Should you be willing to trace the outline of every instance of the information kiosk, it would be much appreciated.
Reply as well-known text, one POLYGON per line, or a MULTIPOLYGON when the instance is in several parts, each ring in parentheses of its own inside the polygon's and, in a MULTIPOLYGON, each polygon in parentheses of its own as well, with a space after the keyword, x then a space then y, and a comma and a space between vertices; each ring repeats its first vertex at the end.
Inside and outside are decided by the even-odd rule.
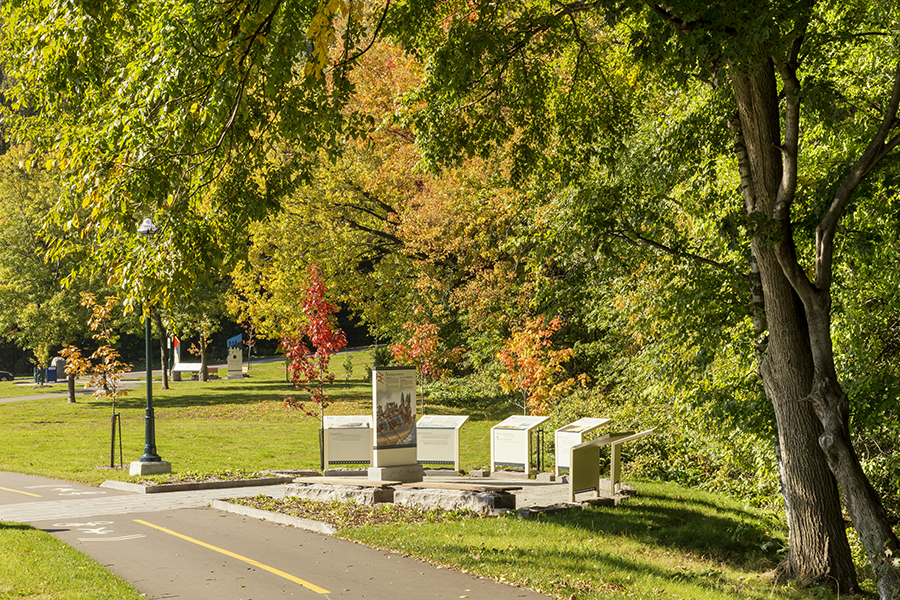
POLYGON ((496 466, 523 467, 527 477, 531 473, 531 432, 549 419, 549 417, 535 416, 512 416, 491 428, 491 471, 496 471, 496 466))
POLYGON ((370 480, 410 482, 418 482, 424 479, 424 471, 417 461, 416 410, 416 367, 376 367, 372 369, 373 393, 373 458, 368 473, 370 480))
POLYGON ((469 417, 465 416, 445 415, 424 415, 417 423, 417 462, 421 465, 444 465, 453 466, 458 473, 460 469, 459 453, 460 449, 459 439, 460 429, 469 417))
POLYGON ((608 418, 598 418, 584 417, 561 428, 555 431, 555 474, 559 477, 561 469, 569 470, 571 466, 569 449, 574 446, 583 443, 585 434, 586 434, 612 421, 608 418))
POLYGON ((372 460, 372 415, 360 415, 356 416, 324 416, 324 453, 323 462, 326 469, 331 465, 361 464, 370 465, 372 460))
POLYGON ((243 379, 243 349, 242 351, 243 342, 242 335, 239 334, 227 340, 228 356, 227 363, 228 379, 243 379))

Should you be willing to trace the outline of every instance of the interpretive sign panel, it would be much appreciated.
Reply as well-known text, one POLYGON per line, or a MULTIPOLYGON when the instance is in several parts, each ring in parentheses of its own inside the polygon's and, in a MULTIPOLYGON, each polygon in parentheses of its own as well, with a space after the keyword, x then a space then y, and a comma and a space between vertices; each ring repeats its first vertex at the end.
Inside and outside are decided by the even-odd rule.
POLYGON ((491 428, 491 470, 495 471, 497 466, 523 467, 527 476, 530 472, 531 440, 530 432, 549 419, 549 417, 531 416, 520 416, 510 417, 491 428))
POLYGON ((453 465, 456 471, 460 470, 459 451, 459 430, 467 420, 469 416, 443 415, 425 415, 417 422, 417 460, 419 464, 446 465, 453 465))
POLYGON ((324 431, 324 464, 326 468, 332 464, 371 464, 372 458, 372 441, 373 437, 372 416, 368 415, 356 416, 325 416, 323 421, 324 431))
POLYGON ((600 448, 605 445, 610 445, 635 434, 632 430, 628 432, 609 434, 571 447, 569 451, 570 455, 569 492, 569 501, 574 502, 576 493, 587 491, 593 491, 597 497, 600 492, 600 471, 599 460, 600 448))
POLYGON ((584 441, 585 434, 596 429, 612 420, 608 418, 597 418, 585 417, 569 424, 555 431, 555 464, 556 474, 559 475, 561 469, 570 469, 569 456, 569 449, 573 446, 580 444, 584 441))
POLYGON ((416 464, 416 367, 375 367, 373 371, 373 420, 375 427, 373 450, 373 467, 385 467, 416 464))

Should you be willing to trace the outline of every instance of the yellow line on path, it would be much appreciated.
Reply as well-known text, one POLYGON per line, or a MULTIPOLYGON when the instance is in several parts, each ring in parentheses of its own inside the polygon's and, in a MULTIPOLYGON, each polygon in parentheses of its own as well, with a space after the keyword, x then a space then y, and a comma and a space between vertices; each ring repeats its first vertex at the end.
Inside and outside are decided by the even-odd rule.
POLYGON ((266 565, 257 561, 231 552, 192 538, 165 528, 142 520, 137 519, 133 521, 139 523, 198 545, 246 563, 269 572, 296 583, 314 592, 321 594, 329 594, 329 591, 304 580, 272 567, 266 565))
POLYGON ((0 487, 0 490, 16 493, 27 495, 34 497, 42 497, 41 495, 22 491, 7 488, 3 487, 0 487))

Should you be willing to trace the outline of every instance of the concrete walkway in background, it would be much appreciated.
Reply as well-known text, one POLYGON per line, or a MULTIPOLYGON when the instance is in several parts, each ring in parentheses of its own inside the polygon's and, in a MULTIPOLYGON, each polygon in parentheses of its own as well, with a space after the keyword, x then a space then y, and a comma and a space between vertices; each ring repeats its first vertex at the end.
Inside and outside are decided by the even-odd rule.
POLYGON ((140 494, 0 471, 0 521, 26 522, 51 534, 88 555, 133 585, 151 600, 180 598, 194 600, 266 600, 278 598, 333 598, 389 600, 458 599, 486 600, 543 599, 549 598, 535 592, 422 562, 416 559, 317 533, 243 516, 208 507, 213 499, 267 495, 277 497, 285 495, 285 485, 149 494, 140 494))

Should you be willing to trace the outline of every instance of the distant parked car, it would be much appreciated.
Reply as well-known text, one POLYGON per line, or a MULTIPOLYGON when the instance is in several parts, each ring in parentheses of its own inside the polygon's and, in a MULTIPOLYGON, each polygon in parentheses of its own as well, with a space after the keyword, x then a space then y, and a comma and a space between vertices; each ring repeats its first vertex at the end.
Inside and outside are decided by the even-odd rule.
POLYGON ((14 377, 13 376, 10 372, 4 371, 0 371, 0 381, 13 381, 14 377))

